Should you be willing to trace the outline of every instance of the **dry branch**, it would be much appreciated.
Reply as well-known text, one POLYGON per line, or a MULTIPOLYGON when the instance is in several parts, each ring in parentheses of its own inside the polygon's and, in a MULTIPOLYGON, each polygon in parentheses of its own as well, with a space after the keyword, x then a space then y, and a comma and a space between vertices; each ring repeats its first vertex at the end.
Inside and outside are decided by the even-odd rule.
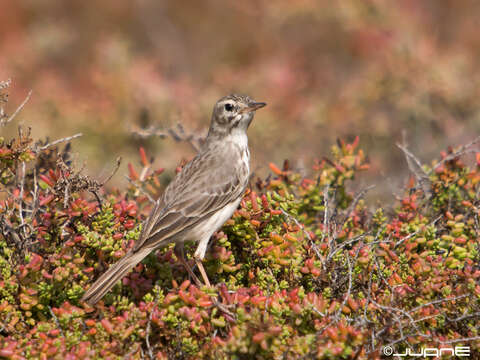
POLYGON ((417 182, 427 197, 430 197, 432 192, 432 185, 428 175, 423 168, 422 164, 416 156, 407 149, 406 145, 402 145, 397 143, 397 147, 402 150, 405 156, 409 169, 414 175, 417 182))
POLYGON ((429 173, 429 175, 433 173, 436 169, 445 163, 445 162, 450 161, 468 153, 476 152, 476 150, 471 149, 473 146, 480 142, 480 136, 479 136, 467 144, 463 145, 455 152, 451 154, 449 154, 435 165, 431 170, 429 173))
MULTIPOLYGON (((0 122, 0 126, 4 126, 13 120, 17 115, 23 108, 29 100, 31 96, 32 92, 32 90, 31 89, 24 100, 9 118, 5 120, 6 119, 1 119, 0 122)), ((4 84, 1 85, 4 86, 4 84)))
POLYGON ((162 138, 171 137, 174 141, 179 142, 188 142, 197 153, 202 147, 204 141, 203 137, 194 133, 187 133, 182 125, 179 122, 175 127, 171 127, 165 130, 156 129, 152 127, 145 129, 135 129, 131 130, 132 134, 133 134, 142 138, 146 138, 154 136, 162 138))
POLYGON ((64 142, 68 142, 79 137, 83 136, 83 134, 82 133, 78 133, 76 134, 71 136, 58 139, 50 143, 48 143, 36 149, 37 152, 46 150, 47 149, 54 146, 64 142))

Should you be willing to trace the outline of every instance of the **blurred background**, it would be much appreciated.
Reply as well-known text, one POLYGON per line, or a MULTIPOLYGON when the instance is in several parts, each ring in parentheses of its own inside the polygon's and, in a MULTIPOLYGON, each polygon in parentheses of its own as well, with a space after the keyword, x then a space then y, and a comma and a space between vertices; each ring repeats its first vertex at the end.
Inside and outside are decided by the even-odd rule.
MULTIPOLYGON (((73 142, 77 159, 86 163, 85 171, 97 177, 109 174, 120 154, 124 159, 121 169, 108 185, 124 186, 127 162, 139 162, 138 147, 145 146, 148 155, 155 156, 155 165, 172 171, 181 159, 193 157, 194 151, 187 143, 175 143, 172 139, 140 138, 131 132, 143 128, 166 129, 181 121, 187 132, 206 135, 212 108, 218 98, 232 92, 247 93, 256 100, 268 102, 268 107, 259 111, 249 131, 254 169, 260 176, 269 173, 268 161, 280 165, 288 157, 295 167, 309 169, 313 159, 326 156, 338 137, 350 141, 357 135, 371 162, 371 169, 359 183, 377 183, 376 194, 389 194, 407 180, 408 169, 402 153, 395 145, 404 133, 411 150, 427 163, 448 145, 458 145, 471 140, 480 133, 480 39, 478 35, 480 7, 479 1, 430 0, 368 1, 285 0, 201 1, 105 0, 92 4, 82 0, 56 1, 19 0, 2 2, 0 14, 0 80, 13 79, 8 108, 12 113, 32 88, 33 95, 15 123, 31 126, 35 138, 48 136, 51 140, 81 132, 85 135, 73 142)), ((10 124, 1 134, 15 134, 16 126, 10 124)))

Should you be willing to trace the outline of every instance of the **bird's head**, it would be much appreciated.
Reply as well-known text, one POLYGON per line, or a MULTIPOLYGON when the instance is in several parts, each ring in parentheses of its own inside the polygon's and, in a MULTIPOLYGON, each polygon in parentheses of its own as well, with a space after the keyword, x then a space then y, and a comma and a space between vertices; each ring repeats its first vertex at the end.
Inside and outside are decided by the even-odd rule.
POLYGON ((260 102, 256 102, 249 97, 244 95, 231 94, 218 100, 214 107, 212 117, 209 133, 209 136, 226 136, 230 134, 234 131, 246 132, 253 118, 255 111, 265 106, 267 103, 260 102))

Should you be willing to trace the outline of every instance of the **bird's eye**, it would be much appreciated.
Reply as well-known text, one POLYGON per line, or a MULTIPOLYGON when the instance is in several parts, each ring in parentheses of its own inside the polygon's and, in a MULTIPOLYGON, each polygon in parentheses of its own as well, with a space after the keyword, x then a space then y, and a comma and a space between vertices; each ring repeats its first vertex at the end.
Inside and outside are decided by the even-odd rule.
POLYGON ((228 103, 224 105, 224 107, 226 111, 230 111, 229 112, 233 110, 234 106, 232 104, 228 103))

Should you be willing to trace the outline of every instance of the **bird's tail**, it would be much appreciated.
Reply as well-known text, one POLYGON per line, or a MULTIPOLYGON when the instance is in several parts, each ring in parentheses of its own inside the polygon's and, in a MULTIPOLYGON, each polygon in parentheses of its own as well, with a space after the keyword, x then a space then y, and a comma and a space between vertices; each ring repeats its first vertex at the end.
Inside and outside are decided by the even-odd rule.
POLYGON ((134 252, 129 252, 121 259, 107 270, 87 291, 83 296, 81 300, 86 302, 92 305, 96 303, 115 285, 117 281, 124 277, 130 269, 131 269, 150 253, 153 249, 149 248, 134 252))

